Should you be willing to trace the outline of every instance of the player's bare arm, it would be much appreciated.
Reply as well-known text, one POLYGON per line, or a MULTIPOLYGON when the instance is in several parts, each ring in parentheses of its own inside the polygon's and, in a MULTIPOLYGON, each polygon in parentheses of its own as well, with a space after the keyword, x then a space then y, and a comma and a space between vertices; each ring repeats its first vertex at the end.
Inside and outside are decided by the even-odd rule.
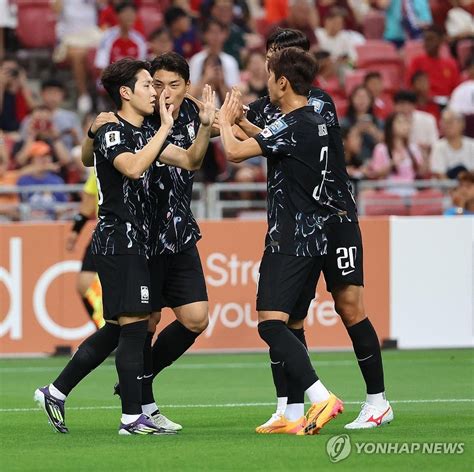
POLYGON ((159 129, 153 137, 142 149, 135 153, 130 152, 122 153, 115 158, 113 164, 116 169, 128 178, 135 180, 139 179, 143 173, 154 161, 159 154, 173 125, 174 120, 172 115, 174 108, 171 104, 167 110, 163 93, 160 97, 160 105, 161 125, 159 129))
MULTIPOLYGON (((120 123, 116 116, 113 112, 101 112, 96 118, 92 124, 90 130, 93 136, 96 134, 100 127, 108 123, 120 123)), ((85 167, 92 167, 94 163, 93 160, 93 139, 88 135, 83 139, 82 146, 82 151, 81 156, 82 162, 85 167)))
POLYGON ((234 135, 232 127, 235 123, 236 117, 240 112, 241 106, 238 99, 235 96, 235 91, 231 94, 227 93, 224 103, 219 113, 219 117, 221 133, 221 140, 226 154, 227 160, 236 163, 244 161, 252 157, 258 156, 262 154, 261 148, 257 141, 253 138, 246 139, 245 141, 239 141, 234 135))
MULTIPOLYGON (((203 101, 198 104, 200 110, 199 117, 201 124, 195 141, 187 150, 171 144, 160 154, 160 161, 163 163, 188 170, 196 170, 200 168, 209 143, 211 135, 211 131, 215 116, 215 93, 208 84, 203 89, 203 101)), ((161 95, 160 97, 160 113, 163 125, 163 111, 161 105, 161 95)))

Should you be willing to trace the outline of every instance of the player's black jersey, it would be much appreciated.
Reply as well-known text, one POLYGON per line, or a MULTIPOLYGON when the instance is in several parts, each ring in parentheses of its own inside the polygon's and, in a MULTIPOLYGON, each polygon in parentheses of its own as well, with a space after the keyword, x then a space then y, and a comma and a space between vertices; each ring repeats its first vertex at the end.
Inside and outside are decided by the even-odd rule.
POLYGON ((329 138, 325 120, 315 111, 313 106, 305 106, 283 116, 267 127, 255 137, 268 161, 267 184, 267 202, 268 230, 265 243, 265 251, 301 256, 320 256, 326 253, 327 240, 324 231, 325 217, 318 202, 324 192, 325 176, 327 171, 329 138))
MULTIPOLYGON (((158 161, 154 164, 152 172, 150 194, 153 212, 149 243, 151 255, 178 253, 194 245, 201 237, 200 231, 190 207, 191 203, 194 172, 163 164, 158 161)), ((189 148, 195 140, 200 124, 198 107, 190 100, 185 98, 180 108, 178 116, 168 137, 170 143, 185 149, 189 148)), ((156 131, 160 126, 160 117, 156 114, 146 118, 146 125, 156 131)))
POLYGON ((145 127, 138 128, 118 117, 119 123, 108 123, 100 128, 94 140, 94 164, 97 177, 99 208, 98 222, 92 238, 92 253, 100 255, 122 255, 127 254, 146 255, 150 225, 150 210, 149 191, 151 183, 151 170, 147 169, 138 180, 129 179, 118 171, 113 164, 114 159, 119 155, 126 152, 134 153, 144 147, 152 136, 145 127))
MULTIPOLYGON (((308 104, 314 107, 315 111, 323 117, 327 124, 329 136, 329 151, 328 170, 320 203, 326 211, 327 222, 357 222, 357 211, 350 181, 346 169, 344 151, 341 132, 334 103, 329 95, 319 88, 311 88, 308 98, 308 104)), ((262 129, 271 124, 282 116, 280 109, 271 103, 269 97, 267 96, 257 100, 250 104, 247 114, 249 121, 262 129)))

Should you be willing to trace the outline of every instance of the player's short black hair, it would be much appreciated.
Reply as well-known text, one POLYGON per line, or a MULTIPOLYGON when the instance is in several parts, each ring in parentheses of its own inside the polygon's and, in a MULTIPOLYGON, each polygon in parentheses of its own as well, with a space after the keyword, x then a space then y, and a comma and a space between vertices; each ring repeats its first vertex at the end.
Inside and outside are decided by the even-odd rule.
POLYGON ((407 90, 399 90, 399 91, 395 93, 393 99, 395 104, 396 103, 405 102, 409 102, 415 104, 416 104, 417 100, 416 94, 414 92, 407 90))
POLYGON ((134 90, 137 79, 137 74, 142 70, 150 71, 150 65, 148 62, 144 61, 135 60, 131 58, 124 58, 112 64, 105 68, 102 74, 101 79, 102 84, 116 106, 120 109, 122 104, 122 100, 120 94, 120 87, 127 86, 134 90))
POLYGON ((189 80, 190 75, 189 66, 186 60, 179 54, 175 52, 168 52, 161 55, 152 60, 151 65, 150 72, 152 76, 159 70, 165 70, 170 72, 174 72, 181 76, 187 84, 189 80))
POLYGON ((60 81, 56 79, 52 78, 44 80, 41 84, 41 91, 43 91, 48 88, 57 88, 63 90, 61 91, 65 91, 65 87, 63 83, 60 81))
POLYGON ((302 49, 305 51, 309 51, 310 47, 310 43, 308 38, 304 33, 296 29, 282 28, 279 27, 269 35, 266 42, 266 51, 273 50, 278 50, 283 49, 289 47, 294 47, 302 49))
POLYGON ((137 8, 133 1, 127 0, 129 1, 125 0, 116 5, 114 9, 117 14, 120 14, 123 10, 127 8, 131 8, 135 10, 136 12, 137 8))
POLYGON ((364 78, 364 84, 365 84, 372 79, 376 78, 378 79, 382 79, 382 76, 380 72, 376 71, 371 71, 367 73, 364 78))
POLYGON ((180 7, 169 7, 165 12, 164 17, 164 21, 166 25, 166 26, 170 27, 179 19, 183 17, 187 17, 188 16, 185 10, 180 7))
POLYGON ((275 54, 271 56, 268 62, 268 67, 269 71, 273 72, 276 80, 283 76, 287 78, 294 92, 300 95, 307 96, 317 72, 317 62, 311 54, 296 47, 289 47, 276 52, 275 54))

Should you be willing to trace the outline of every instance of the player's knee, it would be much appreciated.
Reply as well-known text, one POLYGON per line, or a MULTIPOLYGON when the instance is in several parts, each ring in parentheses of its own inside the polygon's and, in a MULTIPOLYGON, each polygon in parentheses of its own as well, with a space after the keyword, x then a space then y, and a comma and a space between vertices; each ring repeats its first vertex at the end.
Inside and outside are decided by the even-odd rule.
POLYGON ((89 276, 84 274, 80 272, 76 280, 76 290, 81 297, 84 297, 91 283, 90 278, 89 276))
POLYGON ((298 329, 302 329, 304 326, 304 320, 294 319, 290 318, 288 321, 287 325, 289 329, 298 330, 298 329))
POLYGON ((365 317, 363 306, 358 296, 348 296, 342 297, 338 300, 335 301, 335 309, 341 318, 345 326, 351 326, 363 320, 365 317))
POLYGON ((158 325, 161 319, 161 312, 152 312, 148 321, 148 331, 151 332, 155 332, 158 325))
POLYGON ((187 319, 182 320, 181 322, 187 329, 196 333, 201 333, 208 327, 209 321, 208 314, 206 313, 204 317, 204 315, 187 319))

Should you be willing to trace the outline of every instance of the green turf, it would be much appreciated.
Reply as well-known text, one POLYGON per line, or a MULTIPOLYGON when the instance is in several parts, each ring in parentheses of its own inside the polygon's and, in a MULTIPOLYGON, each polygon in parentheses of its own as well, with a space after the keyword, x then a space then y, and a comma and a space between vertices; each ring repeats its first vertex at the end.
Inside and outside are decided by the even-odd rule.
POLYGON ((254 427, 268 418, 273 410, 272 402, 274 396, 267 356, 262 354, 222 355, 188 355, 162 373, 155 383, 155 393, 168 417, 185 425, 182 432, 172 437, 119 437, 116 432, 120 415, 118 400, 110 394, 116 377, 112 359, 108 361, 76 388, 68 400, 67 423, 71 431, 68 436, 52 432, 43 413, 33 409, 32 395, 35 388, 51 381, 66 362, 66 358, 0 360, 0 472, 54 471, 126 471, 277 470, 396 470, 474 470, 474 401, 473 369, 474 350, 435 350, 429 351, 384 352, 387 390, 397 418, 391 425, 374 430, 350 433, 352 442, 465 442, 465 452, 460 455, 432 454, 357 454, 353 451, 347 459, 336 464, 331 463, 326 453, 326 443, 331 436, 344 433, 343 425, 355 417, 364 396, 363 383, 352 353, 331 353, 311 354, 318 373, 326 385, 347 402, 345 412, 325 427, 319 436, 303 437, 254 434, 254 427), (434 400, 444 400, 440 402, 402 403, 408 400, 434 400), (445 400, 464 399, 461 403, 445 400), (251 403, 264 405, 239 405, 251 403))

